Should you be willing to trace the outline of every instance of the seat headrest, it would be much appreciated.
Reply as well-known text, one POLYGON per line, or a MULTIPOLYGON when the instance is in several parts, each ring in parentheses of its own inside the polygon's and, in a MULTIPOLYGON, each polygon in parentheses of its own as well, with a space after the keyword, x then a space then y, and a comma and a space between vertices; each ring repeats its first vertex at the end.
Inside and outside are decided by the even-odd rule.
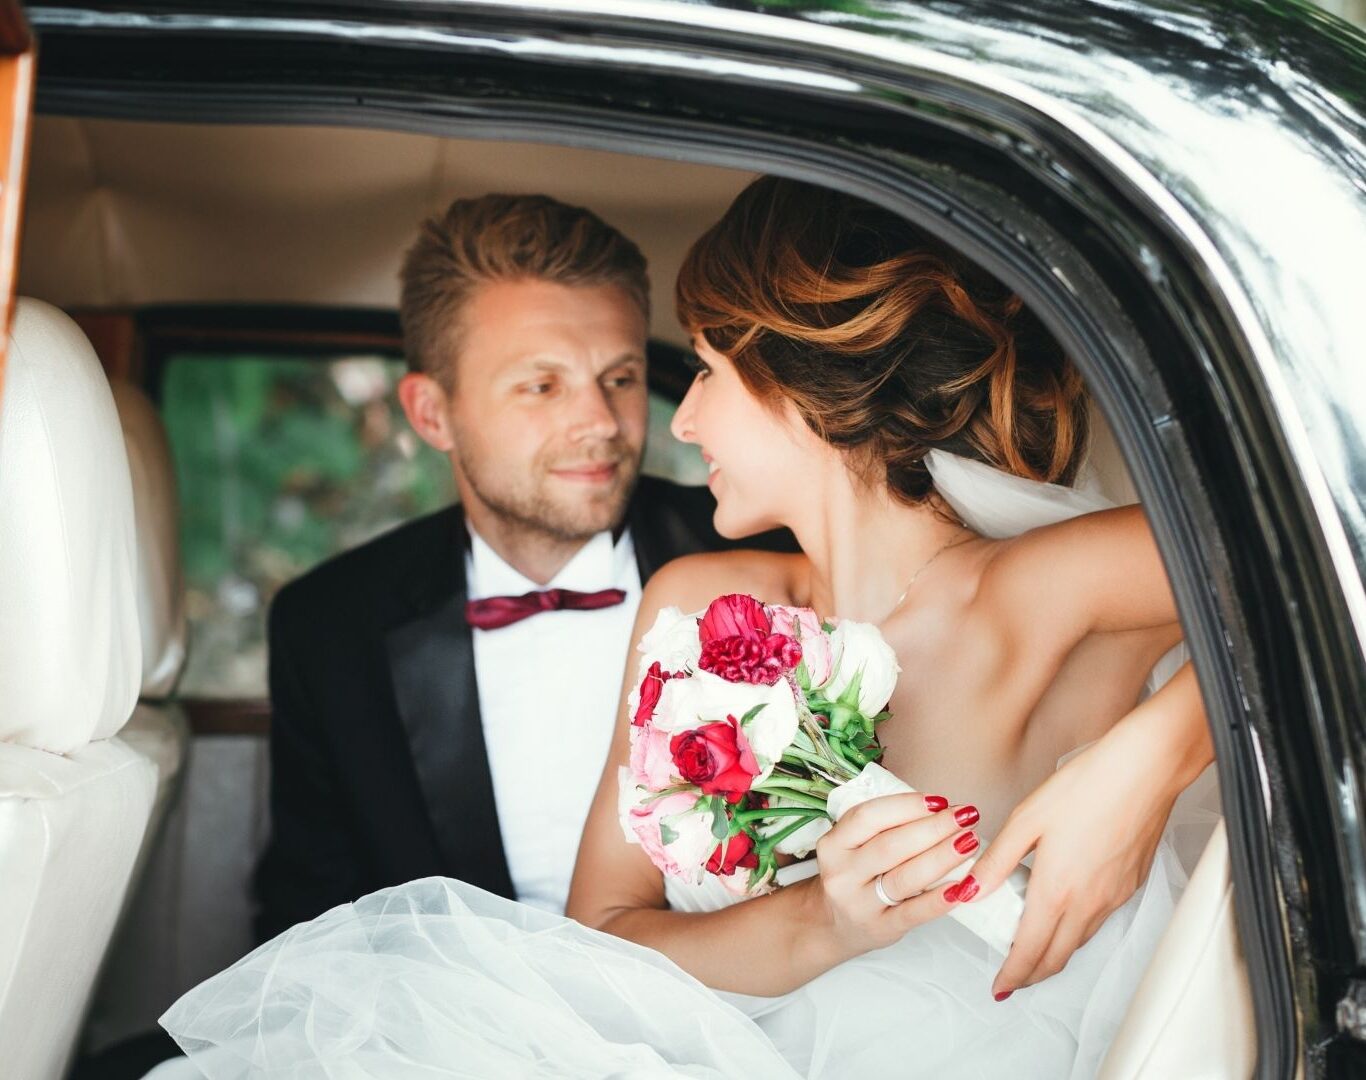
POLYGON ((184 588, 178 538, 178 500, 169 443, 157 409, 141 390, 133 384, 119 378, 110 383, 122 428, 132 481, 138 569, 137 583, 142 649, 141 693, 148 698, 164 697, 172 691, 186 661, 187 629, 184 588))
POLYGON ((128 460, 109 385, 91 345, 73 321, 50 304, 20 298, 11 335, 0 403, 0 656, 0 740, 64 754, 117 732, 130 716, 138 696, 141 668, 141 641, 137 615, 135 534, 128 460))

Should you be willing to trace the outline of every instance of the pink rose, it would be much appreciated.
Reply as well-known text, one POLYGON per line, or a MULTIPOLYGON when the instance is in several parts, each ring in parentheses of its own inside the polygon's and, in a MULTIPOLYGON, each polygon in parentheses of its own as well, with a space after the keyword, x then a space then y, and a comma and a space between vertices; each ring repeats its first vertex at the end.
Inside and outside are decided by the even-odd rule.
POLYGON ((788 671, 794 669, 802 658, 802 647, 795 639, 783 634, 770 634, 762 638, 747 638, 737 635, 712 639, 704 644, 698 666, 730 682, 773 685, 788 671))
POLYGON ((675 779, 674 764, 670 746, 670 734, 647 724, 631 730, 630 766, 632 778, 639 785, 653 791, 665 789, 675 779))
POLYGON ((771 633, 771 624, 762 604, 746 594, 729 594, 717 598, 708 607, 699 624, 699 640, 704 647, 710 640, 734 637, 757 641, 764 639, 771 633))
POLYGON ((650 666, 640 686, 639 693, 639 701, 632 722, 633 726, 642 726, 652 718, 663 690, 664 683, 673 678, 682 677, 683 673, 663 671, 660 663, 656 660, 650 666))
POLYGON ((694 880, 698 879, 701 869, 716 844, 711 832, 712 813, 697 811, 698 796, 694 793, 679 793, 649 802, 646 806, 634 806, 628 811, 627 822, 631 831, 653 864, 664 874, 694 880))
POLYGON ((774 633, 793 637, 800 644, 811 687, 820 687, 830 678, 832 667, 832 654, 829 638, 822 629, 820 617, 810 608, 775 605, 768 608, 774 633))
POLYGON ((681 778, 696 785, 707 795, 723 794, 730 802, 736 802, 748 791, 761 769, 738 721, 731 715, 723 722, 708 723, 673 736, 669 744, 674 764, 681 778))

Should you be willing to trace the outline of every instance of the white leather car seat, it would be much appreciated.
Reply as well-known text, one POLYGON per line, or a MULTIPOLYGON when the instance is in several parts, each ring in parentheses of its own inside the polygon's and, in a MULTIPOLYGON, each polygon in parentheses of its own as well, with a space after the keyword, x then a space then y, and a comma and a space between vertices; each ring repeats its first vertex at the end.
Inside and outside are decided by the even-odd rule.
POLYGON ((180 793, 189 741, 187 719, 173 694, 186 662, 188 631, 179 544, 179 506, 169 442, 156 407, 139 388, 121 379, 110 383, 122 430, 132 478, 138 563, 138 610, 142 644, 141 698, 119 737, 158 764, 158 789, 148 829, 135 866, 132 889, 97 986, 82 1042, 89 1053, 150 1029, 175 995, 169 991, 176 968, 176 874, 154 854, 164 847, 168 811, 180 793))
POLYGON ((128 461, 108 382, 88 341, 68 317, 43 302, 24 299, 17 304, 0 406, 0 824, 0 1073, 25 1080, 57 1080, 66 1069, 93 982, 125 897, 158 792, 158 763, 118 734, 134 711, 142 668, 142 644, 137 609, 137 555, 128 461))

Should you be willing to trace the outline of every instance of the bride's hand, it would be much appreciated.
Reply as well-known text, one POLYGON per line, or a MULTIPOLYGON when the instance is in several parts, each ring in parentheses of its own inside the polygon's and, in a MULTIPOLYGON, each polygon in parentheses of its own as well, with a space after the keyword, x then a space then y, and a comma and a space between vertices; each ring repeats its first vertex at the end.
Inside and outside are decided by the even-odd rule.
POLYGON ((974 807, 946 807, 942 798, 910 793, 878 797, 854 807, 816 844, 820 883, 828 924, 845 955, 852 956, 894 943, 913 927, 944 914, 955 905, 954 895, 944 896, 951 885, 929 888, 977 849, 977 837, 968 827, 978 820, 974 807), (877 896, 876 885, 879 874, 889 899, 902 901, 889 907, 877 896))
POLYGON ((992 993, 998 998, 1060 972, 1075 950, 1087 942, 1112 912, 1130 898, 1146 878, 1175 800, 1212 757, 1208 731, 1190 665, 1162 690, 1114 725, 1108 733, 1067 762, 1019 805, 972 870, 981 887, 978 898, 991 894, 1032 848, 1035 853, 1025 900, 1025 910, 1008 957, 993 982, 992 993))

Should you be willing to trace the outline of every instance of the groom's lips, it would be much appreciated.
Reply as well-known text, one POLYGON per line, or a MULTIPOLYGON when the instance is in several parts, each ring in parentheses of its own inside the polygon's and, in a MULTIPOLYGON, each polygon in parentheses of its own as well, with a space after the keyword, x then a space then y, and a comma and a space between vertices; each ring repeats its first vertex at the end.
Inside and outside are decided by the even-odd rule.
POLYGON ((610 482, 615 476, 619 467, 619 462, 610 462, 606 463, 592 463, 559 468, 551 470, 552 474, 567 481, 589 484, 600 484, 610 482))

